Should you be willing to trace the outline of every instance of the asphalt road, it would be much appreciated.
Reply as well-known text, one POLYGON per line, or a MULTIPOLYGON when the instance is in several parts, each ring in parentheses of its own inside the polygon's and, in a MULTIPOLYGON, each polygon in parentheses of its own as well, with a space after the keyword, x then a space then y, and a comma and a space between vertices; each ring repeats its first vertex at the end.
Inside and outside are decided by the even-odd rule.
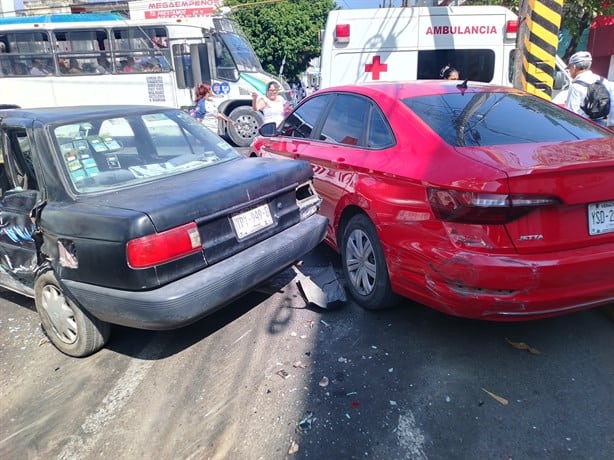
MULTIPOLYGON (((514 324, 471 321, 446 316, 408 301, 391 311, 369 313, 351 302, 334 311, 306 306, 296 287, 293 270, 286 270, 261 288, 212 316, 186 328, 170 332, 148 332, 116 327, 107 348, 90 357, 80 360, 62 355, 44 338, 31 300, 8 292, 0 292, 0 459, 288 459, 605 459, 614 458, 614 323, 599 309, 551 319, 514 324), (517 348, 521 342, 532 348, 533 353, 517 348)), ((307 257, 301 271, 316 275, 336 257, 323 245, 307 257)))

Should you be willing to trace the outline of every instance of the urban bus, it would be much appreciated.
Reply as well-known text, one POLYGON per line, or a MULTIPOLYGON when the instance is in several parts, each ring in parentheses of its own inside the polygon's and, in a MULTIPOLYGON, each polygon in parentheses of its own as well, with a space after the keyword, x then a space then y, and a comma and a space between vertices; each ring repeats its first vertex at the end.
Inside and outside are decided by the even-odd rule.
POLYGON ((264 94, 267 82, 275 79, 287 91, 289 85, 264 71, 251 45, 235 22, 226 16, 156 20, 133 20, 111 13, 84 13, 0 18, 0 104, 17 104, 24 108, 84 105, 137 104, 165 105, 187 109, 194 105, 194 87, 202 82, 210 83, 220 112, 234 122, 219 121, 218 134, 225 134, 238 146, 249 145, 260 123, 260 115, 251 109, 252 93, 264 94))

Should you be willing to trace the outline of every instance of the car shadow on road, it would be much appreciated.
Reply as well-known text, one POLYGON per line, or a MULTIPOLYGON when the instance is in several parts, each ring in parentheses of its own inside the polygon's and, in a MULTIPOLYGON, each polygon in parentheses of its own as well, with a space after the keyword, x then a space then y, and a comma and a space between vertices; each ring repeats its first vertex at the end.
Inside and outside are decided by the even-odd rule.
POLYGON ((154 331, 137 329, 114 325, 112 329, 111 338, 105 347, 113 352, 143 359, 163 359, 181 352, 225 327, 229 324, 241 317, 257 306, 267 298, 266 294, 256 289, 235 300, 213 313, 191 324, 178 329, 163 331, 154 331), (145 355, 141 351, 153 341, 158 341, 164 343, 155 354, 145 355))

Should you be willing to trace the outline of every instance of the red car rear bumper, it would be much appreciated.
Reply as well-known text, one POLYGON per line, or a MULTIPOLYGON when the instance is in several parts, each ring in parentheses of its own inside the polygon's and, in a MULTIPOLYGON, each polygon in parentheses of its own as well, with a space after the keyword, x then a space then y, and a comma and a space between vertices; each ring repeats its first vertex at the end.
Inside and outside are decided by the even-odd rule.
POLYGON ((480 253, 447 251, 439 248, 430 252, 430 257, 424 258, 424 251, 417 255, 407 251, 404 257, 400 257, 397 249, 394 261, 388 260, 393 289, 398 293, 446 313, 463 317, 501 321, 513 321, 551 316, 608 304, 614 301, 614 244, 546 254, 522 255, 507 254, 503 255, 480 253))

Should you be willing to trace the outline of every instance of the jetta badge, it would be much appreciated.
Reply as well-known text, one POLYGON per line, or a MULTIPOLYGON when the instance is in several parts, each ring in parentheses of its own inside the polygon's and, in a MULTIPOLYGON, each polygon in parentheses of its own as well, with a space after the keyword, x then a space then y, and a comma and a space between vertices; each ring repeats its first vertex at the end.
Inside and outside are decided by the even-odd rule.
POLYGON ((542 234, 537 234, 533 235, 522 235, 519 237, 519 241, 536 241, 543 240, 544 238, 542 234))

